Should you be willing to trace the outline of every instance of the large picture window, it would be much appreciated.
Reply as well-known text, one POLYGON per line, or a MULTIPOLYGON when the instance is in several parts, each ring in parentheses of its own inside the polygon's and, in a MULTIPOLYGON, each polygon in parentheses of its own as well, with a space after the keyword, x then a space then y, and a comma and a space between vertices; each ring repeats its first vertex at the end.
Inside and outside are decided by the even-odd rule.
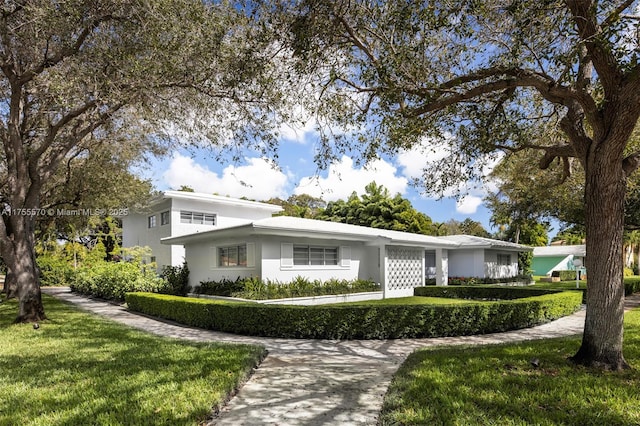
POLYGON ((180 211, 180 222, 186 224, 197 224, 212 225, 216 225, 216 215, 207 213, 187 211, 180 211))
POLYGON ((247 267, 247 244, 242 245, 222 247, 218 247, 218 266, 223 267, 247 267))
POLYGON ((293 250, 293 265, 338 265, 338 247, 322 247, 312 246, 294 245, 293 250))

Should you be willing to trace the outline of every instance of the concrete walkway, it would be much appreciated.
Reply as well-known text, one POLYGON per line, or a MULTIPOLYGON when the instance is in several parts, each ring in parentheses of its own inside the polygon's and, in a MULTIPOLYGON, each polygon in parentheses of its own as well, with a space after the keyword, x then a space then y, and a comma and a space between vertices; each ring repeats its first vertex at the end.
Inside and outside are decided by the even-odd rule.
MULTIPOLYGON (((546 324, 527 329, 484 335, 441 338, 351 341, 341 341, 267 338, 243 336, 188 327, 129 312, 125 307, 72 294, 68 288, 45 288, 43 292, 72 303, 83 309, 139 329, 160 335, 189 340, 244 343, 262 345, 268 350, 268 355, 249 380, 209 425, 375 425, 386 390, 394 373, 407 356, 417 348, 445 345, 473 345, 503 343, 582 334, 585 314, 584 309, 574 314, 546 324)), ((640 306, 640 296, 627 298, 626 307, 640 306)))

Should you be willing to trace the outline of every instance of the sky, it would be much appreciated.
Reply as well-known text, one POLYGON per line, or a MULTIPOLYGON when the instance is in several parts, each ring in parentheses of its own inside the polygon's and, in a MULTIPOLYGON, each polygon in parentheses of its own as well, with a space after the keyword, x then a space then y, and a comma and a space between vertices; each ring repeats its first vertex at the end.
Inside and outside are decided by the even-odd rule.
POLYGON ((288 128, 281 130, 279 149, 278 168, 254 152, 247 152, 241 163, 217 162, 212 154, 204 149, 191 149, 187 151, 175 151, 165 158, 156 162, 143 175, 152 181, 157 190, 177 189, 184 185, 192 188, 197 192, 234 197, 245 197, 249 199, 260 201, 275 197, 285 199, 294 194, 308 194, 329 201, 348 198, 354 191, 361 195, 366 185, 373 181, 386 187, 392 195, 399 194, 408 199, 417 210, 426 214, 435 222, 445 222, 451 219, 462 221, 468 218, 481 223, 490 232, 496 231, 490 224, 491 212, 483 205, 482 200, 487 191, 496 190, 492 185, 481 188, 461 188, 467 195, 458 201, 450 196, 438 199, 424 195, 420 189, 412 185, 411 180, 422 175, 422 170, 428 163, 447 156, 446 149, 417 149, 399 152, 396 156, 376 160, 365 166, 359 164, 346 154, 325 170, 319 170, 313 160, 315 152, 314 131, 310 129, 295 130, 288 128))

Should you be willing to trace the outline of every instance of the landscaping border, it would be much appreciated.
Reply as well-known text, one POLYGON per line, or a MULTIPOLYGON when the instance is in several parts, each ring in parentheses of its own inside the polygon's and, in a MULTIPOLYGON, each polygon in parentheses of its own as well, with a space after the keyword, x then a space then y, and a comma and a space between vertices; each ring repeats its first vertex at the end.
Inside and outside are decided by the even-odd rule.
MULTIPOLYGON (((536 294, 528 293, 525 298, 492 302, 474 301, 465 304, 447 305, 401 305, 367 304, 303 306, 285 305, 267 305, 255 303, 222 301, 190 298, 150 293, 126 293, 128 309, 192 326, 237 334, 286 338, 337 339, 373 339, 439 337, 490 333, 528 327, 550 321, 575 312, 581 305, 581 294, 573 291, 535 290, 536 294)), ((459 285, 456 289, 465 289, 459 285)), ((480 290, 474 286, 472 290, 480 290)))

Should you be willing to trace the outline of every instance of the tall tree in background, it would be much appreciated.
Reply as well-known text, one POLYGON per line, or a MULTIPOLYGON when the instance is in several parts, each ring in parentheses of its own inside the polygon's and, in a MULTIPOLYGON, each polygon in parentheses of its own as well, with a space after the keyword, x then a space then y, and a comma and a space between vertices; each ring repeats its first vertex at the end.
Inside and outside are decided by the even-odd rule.
POLYGON ((380 153, 440 142, 451 154, 436 167, 425 171, 426 189, 436 193, 467 180, 488 161, 495 160, 495 150, 514 152, 530 149, 543 153, 539 166, 544 170, 557 160, 568 177, 576 160, 585 172, 584 191, 589 283, 586 318, 582 344, 572 360, 580 364, 616 370, 629 367, 623 356, 623 304, 624 298, 622 256, 626 179, 639 167, 640 153, 624 151, 640 114, 640 76, 637 1, 570 0, 521 1, 501 0, 490 2, 466 1, 393 2, 306 0, 295 4, 289 13, 281 14, 290 28, 292 48, 300 59, 300 69, 320 77, 315 82, 321 89, 315 112, 343 123, 348 132, 333 132, 335 144, 328 136, 323 147, 327 159, 351 144, 344 142, 360 127, 359 145, 365 158, 374 158, 380 153), (552 139, 537 137, 550 128, 560 129, 552 139))
POLYGON ((45 317, 40 293, 34 248, 35 217, 41 213, 47 186, 69 159, 98 142, 118 151, 122 146, 114 142, 139 138, 151 146, 166 143, 168 134, 182 138, 185 142, 218 144, 231 151, 257 140, 252 146, 264 152, 273 147, 272 131, 277 113, 275 107, 283 97, 270 95, 280 87, 273 84, 272 49, 251 34, 259 29, 249 25, 249 19, 227 2, 196 2, 188 0, 117 0, 107 1, 71 0, 62 2, 37 1, 6 1, 0 7, 0 86, 4 106, 0 112, 0 140, 2 147, 0 162, 0 201, 4 210, 0 226, 0 253, 8 268, 7 279, 11 293, 20 300, 17 321, 36 321, 45 317))
POLYGON ((405 199, 398 193, 393 198, 384 186, 371 182, 365 188, 365 193, 360 196, 354 192, 347 200, 340 200, 329 202, 326 208, 317 215, 315 219, 345 223, 376 228, 423 234, 428 235, 434 235, 434 229, 431 219, 426 215, 414 209, 409 200, 405 199))

